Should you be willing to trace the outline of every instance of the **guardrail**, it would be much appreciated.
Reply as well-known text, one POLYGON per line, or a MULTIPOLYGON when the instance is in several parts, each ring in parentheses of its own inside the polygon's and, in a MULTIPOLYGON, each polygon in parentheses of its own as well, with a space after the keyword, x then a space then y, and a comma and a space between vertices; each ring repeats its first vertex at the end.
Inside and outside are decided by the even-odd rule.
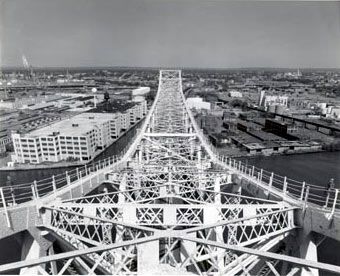
POLYGON ((40 180, 36 180, 32 182, 15 185, 0 187, 0 209, 2 208, 6 210, 9 207, 14 207, 26 202, 47 196, 55 193, 62 188, 78 181, 100 170, 111 166, 123 159, 124 156, 131 144, 132 139, 121 152, 116 156, 111 156, 93 163, 84 165, 71 170, 68 170, 62 173, 40 180))
MULTIPOLYGON (((336 210, 340 209, 339 189, 329 189, 307 183, 294 180, 245 163, 235 159, 220 155, 215 147, 211 144, 210 140, 206 137, 201 129, 196 126, 196 130, 206 144, 210 149, 217 159, 228 167, 267 186, 278 190, 284 195, 303 202, 306 208, 308 202, 322 207, 333 215, 336 210)), ((4 209, 54 193, 63 187, 71 184, 97 171, 112 165, 121 160, 133 142, 133 138, 118 156, 112 156, 94 163, 73 169, 57 175, 54 175, 48 178, 23 184, 1 187, 0 190, 0 208, 4 209)), ((137 129, 136 135, 141 131, 137 129)))
POLYGON ((325 211, 330 212, 330 216, 332 217, 335 211, 340 209, 339 189, 329 189, 304 182, 297 181, 256 167, 234 159, 221 156, 215 146, 211 142, 209 138, 205 136, 203 131, 197 124, 190 109, 186 106, 187 111, 192 120, 195 130, 205 144, 205 146, 209 148, 214 156, 211 156, 211 158, 217 157, 218 160, 224 163, 228 167, 248 176, 270 187, 281 191, 283 195, 292 197, 294 199, 304 202, 303 206, 307 208, 307 203, 315 204, 325 209, 325 211))
POLYGON ((331 218, 336 211, 340 210, 340 206, 339 189, 330 189, 305 182, 298 181, 293 179, 270 172, 261 168, 256 167, 235 159, 220 155, 217 149, 205 135, 201 129, 197 127, 197 131, 203 140, 220 162, 224 163, 228 167, 255 180, 272 188, 274 188, 281 192, 285 196, 289 196, 294 199, 302 202, 305 209, 308 203, 314 204, 322 207, 325 211, 330 212, 331 218))
POLYGON ((318 205, 328 211, 333 215, 335 211, 340 209, 339 189, 330 189, 299 181, 283 176, 274 173, 245 163, 241 161, 226 157, 226 156, 217 155, 219 161, 231 168, 244 175, 267 186, 275 189, 281 192, 285 196, 289 196, 296 200, 303 202, 305 208, 309 202, 310 203, 318 205))
MULTIPOLYGON (((123 159, 123 157, 127 154, 128 150, 134 142, 135 138, 132 138, 123 149, 118 156, 111 156, 88 165, 80 166, 73 170, 69 170, 59 174, 40 180, 36 180, 32 182, 15 185, 0 187, 0 210, 3 209, 7 215, 7 222, 8 220, 8 216, 7 207, 11 207, 49 195, 50 195, 62 188, 84 178, 97 171, 110 166, 123 159)), ((137 128, 134 137, 138 137, 142 128, 137 128)), ((150 114, 146 115, 150 117, 150 114)), ((155 105, 155 100, 153 105, 155 105)))

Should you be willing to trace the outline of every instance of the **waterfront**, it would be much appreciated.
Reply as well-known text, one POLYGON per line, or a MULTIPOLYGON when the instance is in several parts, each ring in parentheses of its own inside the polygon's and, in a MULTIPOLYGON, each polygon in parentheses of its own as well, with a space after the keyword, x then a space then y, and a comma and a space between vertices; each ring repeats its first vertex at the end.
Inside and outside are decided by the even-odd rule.
MULTIPOLYGON (((237 159, 244 161, 259 168, 262 168, 268 171, 272 171, 277 174, 291 178, 300 181, 305 181, 309 183, 321 186, 326 186, 330 178, 334 178, 337 187, 340 188, 340 152, 322 152, 320 153, 315 153, 292 155, 258 156, 249 158, 250 157, 242 157, 237 159)), ((64 172, 67 170, 71 170, 74 168, 59 168, 41 169, 29 170, 7 171, 0 171, 0 186, 6 186, 7 176, 9 175, 13 184, 19 184, 26 183, 41 179, 47 178, 64 172)), ((94 162, 101 160, 113 155, 118 155, 120 151, 124 149, 130 140, 134 135, 139 124, 137 124, 102 153, 94 159, 94 162)))
POLYGON ((278 155, 266 157, 264 156, 260 156, 249 158, 244 157, 239 159, 247 162, 252 165, 275 173, 299 181, 305 181, 309 183, 325 187, 330 179, 330 178, 334 178, 336 187, 340 189, 340 152, 322 152, 320 153, 315 153, 291 155, 278 155))
MULTIPOLYGON (((8 185, 7 181, 7 177, 10 176, 11 181, 12 185, 15 185, 32 182, 35 180, 39 180, 51 177, 53 175, 61 174, 68 170, 72 170, 76 167, 60 167, 58 168, 41 169, 23 170, 18 170, 0 171, 0 186, 4 186, 8 185)), ((91 162, 89 164, 106 158, 113 155, 118 155, 128 144, 132 139, 135 134, 138 127, 143 120, 142 119, 139 123, 134 126, 116 141, 103 152, 99 155, 91 162)))
MULTIPOLYGON (((251 158, 239 158, 239 159, 247 162, 252 165, 259 167, 296 180, 302 181, 321 186, 326 187, 330 178, 334 178, 336 187, 340 189, 340 152, 324 152, 320 153, 316 153, 292 155, 278 155, 266 157, 264 156, 259 156, 251 158)), ((328 238, 326 238, 324 242, 318 247, 318 255, 319 261, 331 263, 337 265, 340 263, 340 256, 333 253, 339 251, 339 243, 335 240, 328 238)), ((326 274, 323 272, 319 275, 333 275, 331 274, 326 274)))
MULTIPOLYGON (((239 159, 246 160, 250 164, 281 175, 285 175, 291 178, 301 181, 305 180, 310 183, 322 186, 326 184, 330 177, 335 178, 336 185, 339 187, 340 173, 340 152, 324 152, 322 153, 317 153, 294 155, 279 155, 266 157, 260 156, 249 158, 244 157, 239 159)), ((48 177, 66 170, 66 168, 58 168, 60 169, 36 170, 13 172, 7 172, 12 174, 12 179, 21 183, 48 177)), ((324 242, 318 248, 319 261, 326 262, 337 265, 340 263, 340 257, 332 252, 336 252, 339 248, 338 242, 327 237, 324 242)), ((6 254, 0 251, 0 265, 15 260, 19 261, 20 251, 20 244, 17 243, 14 238, 10 237, 2 241, 2 246, 7 247, 6 254)), ((135 126, 106 150, 106 151, 96 158, 96 160, 103 159, 111 155, 117 155, 129 142, 135 134, 137 126, 135 126)), ((6 179, 5 172, 0 172, 1 179, 6 179)), ((322 273, 319 275, 330 275, 322 273)))

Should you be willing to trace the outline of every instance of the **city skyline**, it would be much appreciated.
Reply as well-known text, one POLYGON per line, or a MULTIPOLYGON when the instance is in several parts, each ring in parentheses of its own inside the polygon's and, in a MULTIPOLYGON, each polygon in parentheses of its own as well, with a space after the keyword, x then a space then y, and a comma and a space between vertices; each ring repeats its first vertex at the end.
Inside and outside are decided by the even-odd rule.
POLYGON ((207 68, 340 68, 340 2, 242 2, 198 1, 193 4, 191 0, 170 2, 152 0, 134 1, 80 1, 76 0, 55 2, 51 1, 31 0, 23 2, 15 0, 10 1, 2 0, 1 4, 1 67, 22 66, 23 54, 33 67, 162 67, 207 68))

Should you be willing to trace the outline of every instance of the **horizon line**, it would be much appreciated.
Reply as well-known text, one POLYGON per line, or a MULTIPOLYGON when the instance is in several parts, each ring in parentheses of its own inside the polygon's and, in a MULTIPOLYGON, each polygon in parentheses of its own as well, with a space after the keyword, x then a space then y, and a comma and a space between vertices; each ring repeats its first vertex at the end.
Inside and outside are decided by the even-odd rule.
MULTIPOLYGON (((155 70, 172 69, 193 70, 191 69, 198 70, 235 70, 268 69, 276 69, 303 70, 340 70, 340 67, 281 67, 261 66, 239 67, 202 67, 180 66, 111 66, 107 65, 101 66, 96 66, 86 65, 84 66, 32 66, 31 69, 109 69, 107 68, 114 69, 150 69, 155 70)), ((0 66, 0 71, 3 70, 15 69, 24 70, 28 69, 23 66, 0 66)))

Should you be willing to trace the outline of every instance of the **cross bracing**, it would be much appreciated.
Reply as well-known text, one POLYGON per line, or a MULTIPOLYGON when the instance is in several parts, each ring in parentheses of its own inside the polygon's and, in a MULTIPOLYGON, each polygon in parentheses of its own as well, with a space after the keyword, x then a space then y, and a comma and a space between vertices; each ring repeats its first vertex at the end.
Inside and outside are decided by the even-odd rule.
MULTIPOLYGON (((101 172, 105 177, 96 180, 102 184, 94 186, 92 178, 89 172, 91 193, 71 198, 57 198, 39 201, 37 208, 40 218, 36 223, 37 230, 49 240, 54 240, 46 255, 0 266, 0 272, 8 272, 15 268, 27 273, 52 274, 118 274, 134 275, 151 274, 246 275, 296 275, 306 273, 316 274, 320 270, 340 273, 340 267, 309 259, 303 253, 292 254, 299 246, 300 227, 296 221, 296 214, 303 209, 299 204, 294 205, 283 196, 270 197, 266 194, 249 193, 232 179, 236 169, 242 171, 244 179, 259 179, 263 175, 251 168, 245 168, 234 163, 229 165, 231 170, 226 169, 224 160, 217 156, 198 127, 191 112, 186 105, 182 89, 181 71, 167 70, 160 72, 158 93, 141 129, 124 156, 119 159, 119 166, 111 165, 103 166, 101 172), (55 244, 64 249, 60 253, 55 244)), ((82 179, 77 171, 76 176, 85 183, 86 179, 82 179)), ((84 175, 89 175, 86 169, 84 175)))

